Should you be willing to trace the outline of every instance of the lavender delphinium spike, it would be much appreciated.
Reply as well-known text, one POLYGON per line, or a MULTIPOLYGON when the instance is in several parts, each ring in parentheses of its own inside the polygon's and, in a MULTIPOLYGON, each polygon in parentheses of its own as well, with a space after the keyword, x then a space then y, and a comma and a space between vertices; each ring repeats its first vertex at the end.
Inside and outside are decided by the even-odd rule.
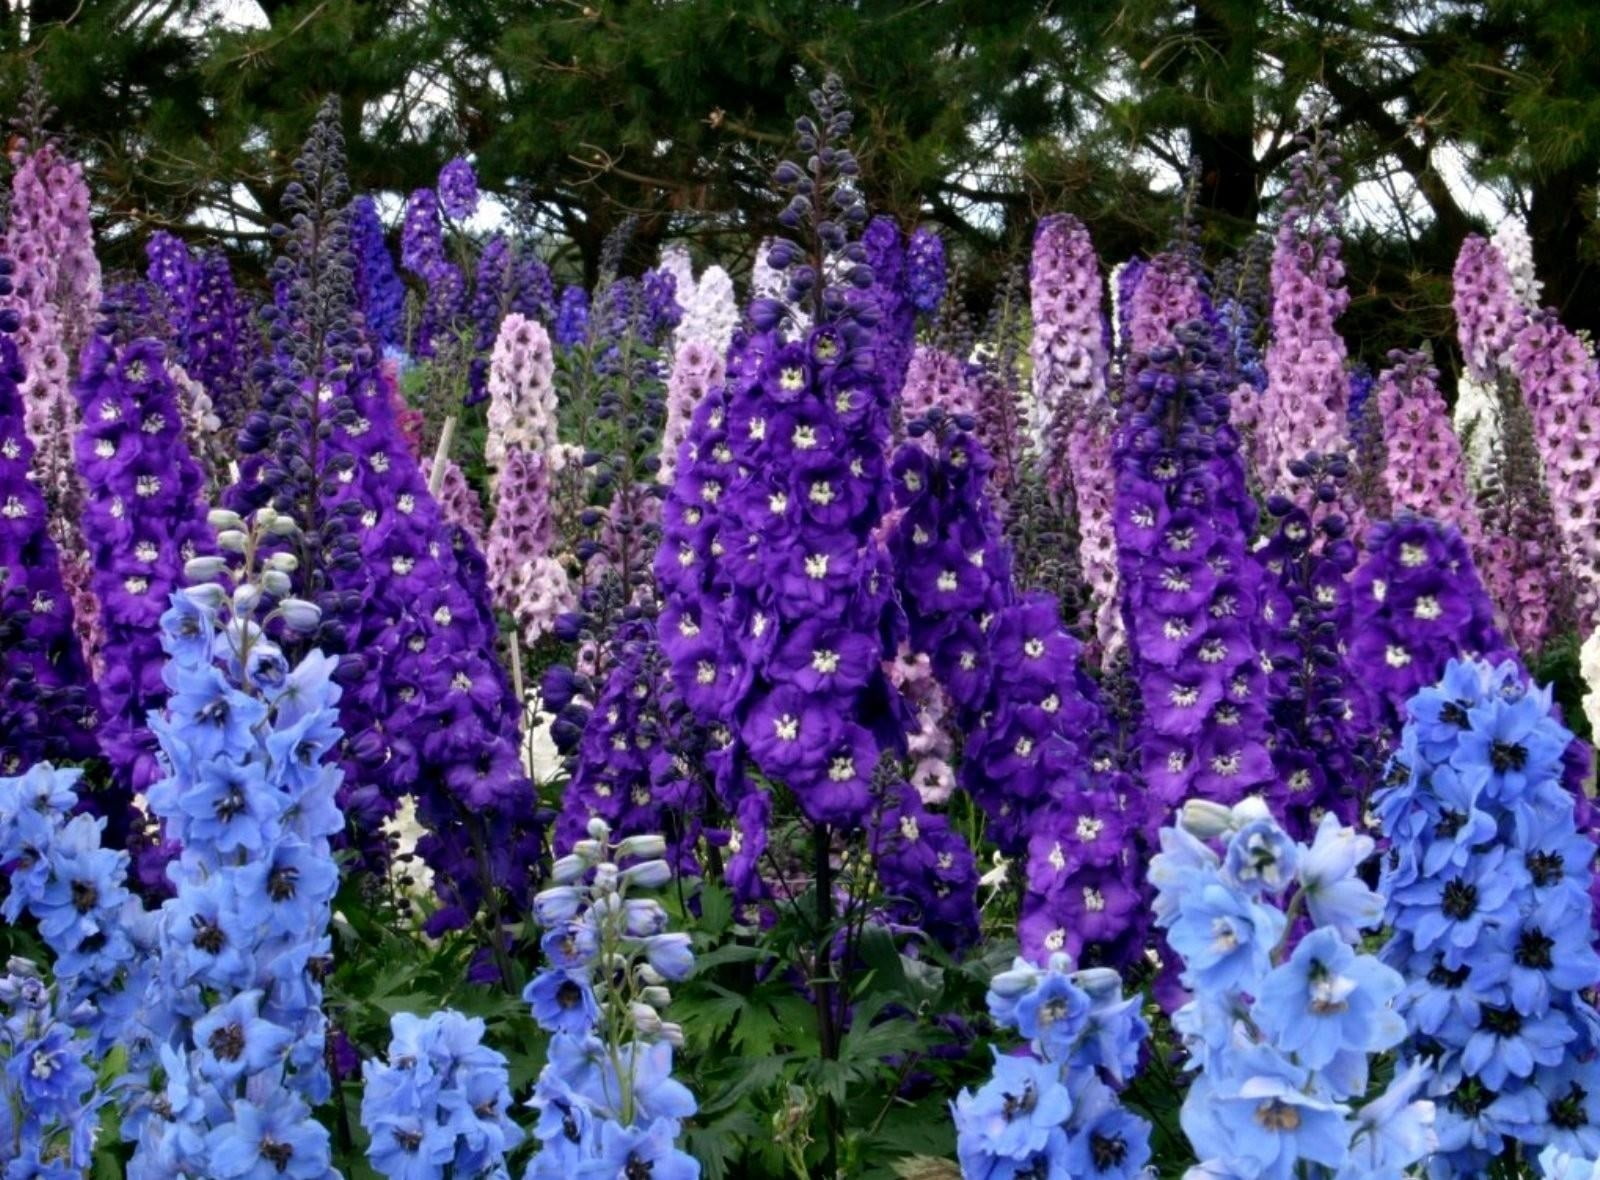
POLYGON ((14 341, 25 371, 20 381, 27 431, 35 446, 32 476, 45 495, 50 531, 59 551, 61 577, 74 602, 74 624, 86 651, 93 652, 98 636, 97 604, 88 588, 89 569, 75 521, 81 518, 83 490, 74 466, 72 448, 79 421, 78 409, 70 395, 71 365, 94 328, 101 299, 101 270, 95 255, 89 215, 89 193, 80 164, 65 157, 55 143, 48 140, 34 147, 23 144, 13 156, 10 211, 0 250, 13 263, 11 290, 2 304, 18 314, 14 341))
MULTIPOLYGON (((1265 359, 1268 383, 1262 400, 1257 441, 1260 483, 1270 492, 1285 490, 1289 482, 1288 463, 1310 453, 1330 454, 1344 449, 1347 430, 1349 387, 1344 371, 1346 347, 1334 324, 1348 303, 1341 252, 1338 182, 1332 171, 1337 164, 1319 137, 1297 158, 1284 200, 1271 266, 1271 336, 1265 359)), ((1361 519, 1351 517, 1351 536, 1360 535, 1361 519)))

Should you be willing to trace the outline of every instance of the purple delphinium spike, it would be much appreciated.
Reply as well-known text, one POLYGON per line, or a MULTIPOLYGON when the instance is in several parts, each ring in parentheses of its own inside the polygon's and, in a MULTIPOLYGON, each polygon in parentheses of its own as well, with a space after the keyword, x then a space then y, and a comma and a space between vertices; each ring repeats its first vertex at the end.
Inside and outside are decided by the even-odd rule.
POLYGON ((1309 840, 1324 813, 1334 812, 1345 825, 1355 823, 1371 783, 1363 743, 1371 731, 1372 706, 1360 671, 1347 660, 1344 648, 1351 631, 1352 595, 1349 578, 1360 555, 1348 535, 1342 504, 1350 468, 1344 457, 1309 456, 1290 466, 1299 500, 1276 494, 1266 506, 1277 527, 1254 555, 1262 569, 1264 652, 1270 659, 1267 684, 1275 736, 1271 753, 1277 773, 1266 798, 1294 838, 1309 840))
POLYGON ((905 236, 891 218, 880 215, 872 219, 860 237, 865 265, 870 268, 874 279, 872 290, 878 321, 875 331, 878 339, 874 353, 874 362, 885 384, 885 395, 892 401, 899 397, 914 342, 916 309, 909 289, 909 272, 905 236))
POLYGON ((1493 609, 1466 544, 1457 529, 1404 512, 1394 520, 1375 527, 1366 541, 1368 555, 1352 579, 1353 615, 1349 657, 1374 698, 1376 723, 1395 736, 1403 728, 1406 701, 1419 689, 1438 680, 1450 660, 1465 656, 1497 662, 1513 654, 1494 623, 1493 609))
POLYGON ((18 386, 23 374, 15 345, 8 334, 0 336, 0 731, 6 735, 0 753, 0 775, 16 775, 45 760, 83 760, 97 752, 98 699, 74 629, 72 602, 63 585, 58 552, 48 532, 45 499, 28 476, 34 449, 24 427, 24 410, 18 386))
POLYGON ((488 354, 494 345, 512 293, 514 257, 511 247, 504 235, 495 234, 485 244, 479 257, 471 302, 470 315, 475 329, 474 356, 468 372, 469 384, 467 404, 474 404, 487 396, 488 354))
POLYGON ((587 338, 589 327, 589 300, 587 291, 578 285, 568 285, 561 291, 551 335, 555 344, 562 348, 570 348, 587 338))
POLYGON ((911 236, 907 251, 907 294, 914 309, 924 314, 931 314, 937 309, 945 294, 947 279, 947 265, 944 244, 937 231, 928 226, 918 226, 911 236))
MULTIPOLYGON (((1228 393, 1210 329, 1195 320, 1130 367, 1139 374, 1129 385, 1116 437, 1118 555, 1123 615, 1144 707, 1141 740, 1144 774, 1158 819, 1191 796, 1231 803, 1272 783, 1273 773, 1267 746, 1266 691, 1261 667, 1258 571, 1248 554, 1256 519, 1235 434, 1228 419, 1228 393)), ((1143 292, 1164 269, 1156 260, 1140 287, 1143 292)))
POLYGON ((440 203, 446 216, 455 221, 467 220, 476 212, 479 202, 479 193, 477 175, 471 163, 462 157, 457 157, 444 164, 438 176, 438 190, 440 203))
POLYGON ((202 498, 204 476, 186 447, 177 390, 160 342, 146 339, 119 348, 103 337, 95 337, 85 351, 74 391, 85 418, 77 442, 78 467, 87 491, 83 529, 93 567, 91 586, 101 606, 105 671, 100 683, 101 739, 118 785, 130 796, 144 791, 163 774, 146 717, 163 705, 169 692, 161 672, 166 663, 158 625, 173 592, 184 585, 183 569, 187 560, 216 551, 202 498))
POLYGON ((509 311, 542 323, 551 321, 555 312, 555 293, 549 267, 530 249, 525 249, 516 260, 509 311))
POLYGON ((364 195, 353 201, 351 230, 358 268, 358 289, 367 326, 385 349, 403 349, 405 342, 404 304, 405 290, 385 241, 385 233, 373 196, 364 195))

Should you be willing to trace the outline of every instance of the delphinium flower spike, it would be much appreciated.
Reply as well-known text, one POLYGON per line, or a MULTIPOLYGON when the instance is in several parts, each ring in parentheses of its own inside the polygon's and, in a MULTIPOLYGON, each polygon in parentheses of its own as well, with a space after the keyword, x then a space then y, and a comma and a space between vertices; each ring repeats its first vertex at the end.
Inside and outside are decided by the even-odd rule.
MULTIPOLYGON (((44 760, 83 760, 97 752, 98 696, 74 626, 73 602, 63 583, 60 553, 49 532, 45 496, 29 476, 34 449, 25 427, 25 413, 19 386, 23 372, 9 329, 16 325, 16 312, 0 309, 0 729, 6 736, 0 755, 0 775, 15 775, 44 760)), ((0 257, 0 294, 9 282, 10 263, 0 257)))
POLYGON ((1292 837, 1307 840, 1324 814, 1333 813, 1348 825, 1358 820, 1370 777, 1365 743, 1371 729, 1372 705, 1359 671, 1346 656, 1353 609, 1350 579, 1360 554, 1347 535, 1347 520, 1342 509, 1351 468, 1343 456, 1312 456, 1289 464, 1297 499, 1280 494, 1268 498, 1267 510, 1277 527, 1255 554, 1262 568, 1269 704, 1274 730, 1271 753, 1277 775, 1266 796, 1292 837))
POLYGON ((1309 844, 1294 842, 1257 797, 1230 808, 1202 802, 1187 804, 1160 834, 1162 851, 1150 863, 1157 921, 1182 961, 1182 980, 1194 997, 1172 1016, 1195 1073, 1181 1111, 1182 1128, 1201 1163, 1185 1174, 1189 1180, 1224 1177, 1270 1180, 1398 1177, 1431 1152, 1434 1105, 1418 1095, 1424 1071, 1399 1072, 1380 1096, 1368 1097, 1374 1056, 1398 1046, 1407 1031, 1397 1009, 1406 982, 1398 972, 1360 949, 1362 933, 1382 922, 1384 899, 1366 886, 1356 871, 1374 850, 1374 841, 1326 815, 1309 844))
POLYGON ((23 140, 14 156, 9 213, 0 251, 12 264, 10 291, 3 297, 3 306, 17 313, 14 340, 24 370, 19 379, 27 431, 35 446, 31 477, 45 494, 50 532, 58 550, 61 576, 74 605, 74 624, 86 649, 94 648, 97 632, 97 602, 88 588, 89 564, 76 523, 81 518, 83 490, 73 462, 73 445, 80 413, 70 394, 71 365, 93 329, 101 300, 101 270, 95 255, 89 215, 89 193, 80 164, 65 157, 54 141, 30 145, 23 140))
POLYGON ((687 934, 669 931, 667 911, 648 893, 669 883, 673 871, 660 857, 666 846, 661 836, 643 834, 616 840, 605 822, 593 819, 586 837, 554 865, 554 884, 536 896, 534 912, 543 928, 547 967, 523 992, 537 1022, 552 1034, 548 1062, 541 1073, 530 1103, 539 1114, 534 1133, 540 1144, 524 1180, 581 1176, 650 1176, 666 1180, 697 1180, 700 1165, 675 1144, 683 1123, 698 1107, 688 1088, 671 1076, 673 1048, 682 1044, 682 1029, 661 1015, 672 1001, 668 985, 686 979, 694 965, 687 934))
POLYGON ((144 1005, 129 1033, 132 1093, 123 1134, 136 1143, 129 1176, 246 1176, 274 1168, 289 1175, 332 1178, 329 1135, 311 1116, 310 1105, 329 1096, 321 981, 331 964, 327 928, 339 876, 327 840, 344 828, 337 802, 339 768, 325 763, 339 739, 334 660, 314 651, 292 664, 269 632, 307 633, 318 625, 316 606, 291 596, 286 554, 271 552, 274 540, 294 536, 295 523, 266 507, 249 520, 227 519, 219 542, 242 559, 231 575, 221 557, 191 559, 187 572, 201 584, 175 594, 161 622, 172 692, 165 713, 152 721, 170 770, 148 793, 149 805, 184 850, 169 872, 177 892, 157 915, 160 944, 144 1005))
MULTIPOLYGON (((1335 453, 1346 447, 1349 389, 1344 369, 1346 346, 1334 323, 1349 304, 1341 255, 1338 162, 1320 133, 1295 160, 1289 187, 1285 190, 1271 266, 1271 335, 1266 355, 1267 387, 1262 400, 1258 436, 1261 484, 1270 492, 1286 490, 1289 483, 1288 463, 1310 453, 1335 453)), ((1351 535, 1360 536, 1361 520, 1351 517, 1351 535)))
POLYGON ((1144 709, 1142 747, 1144 777, 1153 801, 1167 808, 1192 795, 1230 803, 1267 786, 1273 777, 1262 664, 1259 570, 1247 552, 1256 522, 1255 506, 1246 489, 1242 457, 1228 417, 1228 395, 1209 329, 1196 320, 1146 356, 1128 389, 1117 432, 1117 534, 1123 614, 1144 709))
POLYGON ((185 561, 216 551, 203 500, 203 475, 185 446, 177 390, 160 342, 147 338, 119 348, 103 337, 94 338, 85 351, 74 391, 85 417, 77 443, 78 467, 88 494, 82 526, 93 565, 91 585, 101 605, 101 741, 118 783, 130 798, 162 777, 154 740, 146 724, 147 714, 159 709, 167 697, 158 624, 173 592, 181 587, 185 561))
POLYGON ((1594 480, 1594 462, 1600 451, 1600 372, 1586 344, 1561 324, 1552 311, 1534 314, 1516 335, 1512 351, 1512 366, 1531 415, 1546 485, 1577 603, 1580 627, 1585 630, 1600 622, 1600 485, 1594 480))
POLYGON ((991 1177, 1057 1176, 1099 1180, 1131 1180, 1148 1174, 1145 1166, 1151 1157, 1151 1124, 1121 1105, 1119 1094, 1137 1068, 1149 1027, 1139 1014, 1137 997, 1124 998, 1119 974, 1106 968, 1076 969, 1070 956, 1057 953, 1041 965, 1018 958, 1010 969, 993 976, 986 1000, 997 1027, 1016 1030, 1027 1038, 1026 1053, 1003 1054, 996 1045, 994 1077, 975 1092, 963 1090, 952 1104, 961 1174, 967 1180, 986 1180, 991 1177))
POLYGON ((385 241, 385 232, 373 197, 364 194, 352 203, 352 236, 358 263, 358 287, 367 326, 385 350, 402 350, 405 345, 405 291, 385 241))
POLYGON ((1408 981, 1397 1006, 1407 1025, 1404 1058, 1423 1062, 1431 1075, 1424 1091, 1436 1101, 1439 1148, 1434 1174, 1483 1174, 1508 1143, 1520 1144, 1529 1154, 1544 1145, 1591 1160, 1600 1154, 1600 1060, 1595 1053, 1600 1017, 1584 994, 1599 974, 1591 901, 1593 844, 1577 827, 1574 795, 1562 782, 1571 734, 1554 717, 1549 690, 1536 687, 1514 662, 1450 661, 1441 677, 1408 700, 1404 735, 1374 809, 1390 848, 1380 881, 1392 935, 1382 954, 1408 981))

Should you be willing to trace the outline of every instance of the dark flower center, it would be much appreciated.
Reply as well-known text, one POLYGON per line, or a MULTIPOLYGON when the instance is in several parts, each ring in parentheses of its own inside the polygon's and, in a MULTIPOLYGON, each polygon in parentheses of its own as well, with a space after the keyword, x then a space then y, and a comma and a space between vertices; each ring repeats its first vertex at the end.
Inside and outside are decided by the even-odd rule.
POLYGON ((1462 729, 1470 728, 1470 724, 1466 709, 1461 702, 1453 701, 1445 704, 1441 710, 1440 717, 1442 721, 1462 729))
POLYGON ((260 1154, 262 1158, 274 1165, 276 1171, 281 1174, 285 1172, 293 1158, 293 1148, 288 1144, 268 1138, 263 1138, 260 1147, 260 1154))
POLYGON ((217 1059, 223 1061, 237 1061, 243 1054, 245 1046, 245 1039, 243 1030, 239 1024, 235 1023, 220 1027, 213 1032, 208 1041, 208 1047, 217 1059))
POLYGON ((80 914, 87 914, 98 904, 98 891, 93 881, 73 880, 71 888, 71 898, 74 909, 80 914))
POLYGON ((1295 1131, 1300 1127, 1301 1119, 1298 1107, 1275 1098, 1258 1105, 1255 1115, 1256 1121, 1265 1129, 1273 1131, 1295 1131))
POLYGON ((1525 863, 1537 887, 1545 887, 1560 879, 1564 872, 1564 859, 1561 854, 1553 852, 1534 852, 1527 855, 1525 863))
POLYGON ((221 726, 226 724, 229 717, 229 707, 227 701, 220 698, 200 708, 197 714, 197 720, 203 723, 221 726))
POLYGON ((1450 990, 1458 990, 1470 976, 1471 967, 1466 965, 1454 970, 1447 968, 1444 964, 1442 958, 1436 958, 1435 963, 1427 975, 1427 979, 1430 984, 1450 990))
POLYGON ((274 902, 283 902, 293 899, 296 895, 298 883, 298 870, 291 866, 279 866, 269 875, 267 886, 268 894, 274 902))
POLYGON ((1521 1031, 1523 1020, 1521 1014, 1511 1007, 1498 1008, 1486 1006, 1482 1010, 1481 1022, 1483 1027, 1498 1036, 1504 1038, 1514 1037, 1521 1031))
POLYGON ((1453 920, 1463 920, 1471 917, 1476 911, 1478 900, 1478 890, 1474 884, 1457 879, 1447 883, 1443 890, 1441 907, 1444 914, 1453 920))
POLYGON ((1530 927, 1522 932, 1514 953, 1514 959, 1519 966, 1540 970, 1549 970, 1553 964, 1551 953, 1555 941, 1537 927, 1530 927))
POLYGON ((1475 1118, 1485 1110, 1498 1096, 1496 1092, 1489 1090, 1477 1077, 1468 1077, 1451 1092, 1447 1100, 1449 1104, 1470 1118, 1475 1118))
POLYGON ((1015 1095, 1008 1093, 1004 1095, 1002 1114, 1007 1121, 1011 1121, 1019 1116, 1031 1113, 1035 1108, 1037 1101, 1037 1095, 1031 1082, 1025 1084, 1021 1095, 1015 1095))
POLYGON ((1436 832, 1441 838, 1452 839, 1458 834, 1466 821, 1466 814, 1458 811, 1446 811, 1441 814, 1436 824, 1436 832))
POLYGON ((1503 773, 1509 770, 1520 771, 1524 769, 1527 763, 1527 749, 1520 744, 1496 741, 1491 744, 1490 759, 1492 768, 1498 773, 1503 773))
POLYGON ((653 1163, 630 1154, 623 1172, 624 1180, 647 1180, 654 1175, 653 1163))
POLYGON ((563 1115, 562 1126, 562 1133, 571 1143, 578 1143, 580 1139, 580 1132, 570 1109, 563 1115))
POLYGON ((1567 1093, 1560 1099, 1549 1103, 1549 1117, 1553 1125, 1564 1130, 1574 1130, 1588 1125, 1589 1121, 1585 1104, 1587 1093, 1578 1083, 1571 1083, 1567 1093))
POLYGON ((197 914, 192 920, 195 930, 194 945, 207 954, 214 955, 220 953, 226 942, 225 937, 219 926, 197 914))
POLYGON ((557 1003, 564 1010, 571 1010, 580 1006, 582 999, 582 990, 574 981, 566 980, 558 988, 556 994, 557 1003))
POLYGON ((1120 1135, 1106 1136, 1091 1132, 1090 1139, 1090 1152, 1096 1168, 1102 1170, 1120 1166, 1127 1156, 1127 1144, 1120 1135))
POLYGON ((423 1138, 422 1133, 408 1129, 395 1129, 393 1135, 395 1140, 403 1150, 409 1153, 415 1153, 419 1148, 423 1138))
POLYGON ((227 822, 246 809, 246 802, 243 792, 235 785, 217 802, 215 809, 216 817, 227 822))

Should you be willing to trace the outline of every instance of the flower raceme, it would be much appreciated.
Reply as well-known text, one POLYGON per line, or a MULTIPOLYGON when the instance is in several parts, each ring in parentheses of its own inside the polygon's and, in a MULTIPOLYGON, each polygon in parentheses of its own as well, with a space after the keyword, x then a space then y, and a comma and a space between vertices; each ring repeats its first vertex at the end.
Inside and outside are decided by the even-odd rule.
POLYGON ((1201 1162, 1186 1175, 1192 1180, 1319 1177, 1334 1180, 1398 1177, 1430 1151, 1433 1103, 1414 1097, 1423 1073, 1399 1075, 1384 1093, 1365 1102, 1373 1056, 1396 1047, 1407 1033, 1397 1007, 1407 981, 1391 967, 1358 949, 1361 934, 1382 922, 1384 901, 1355 875, 1375 843, 1325 814, 1310 845, 1295 842, 1257 797, 1230 807, 1194 800, 1160 834, 1162 850, 1149 865, 1157 920, 1182 963, 1181 979, 1193 997, 1172 1016, 1196 1073, 1182 1108, 1182 1127, 1201 1162))

